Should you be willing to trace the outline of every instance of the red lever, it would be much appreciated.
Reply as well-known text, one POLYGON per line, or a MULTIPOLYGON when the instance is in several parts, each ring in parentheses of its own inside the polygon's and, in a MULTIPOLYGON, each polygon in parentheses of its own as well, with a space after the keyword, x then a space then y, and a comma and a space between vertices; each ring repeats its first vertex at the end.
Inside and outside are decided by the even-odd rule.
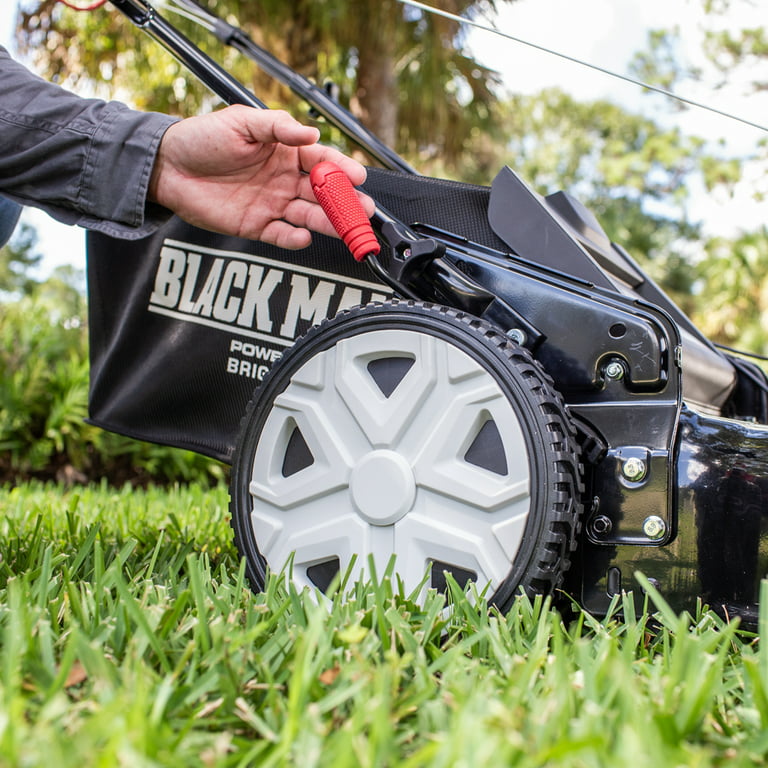
POLYGON ((380 246, 354 188, 345 173, 334 162, 324 161, 314 166, 310 173, 310 180, 315 196, 337 232, 358 262, 363 260, 369 254, 379 254, 380 246))

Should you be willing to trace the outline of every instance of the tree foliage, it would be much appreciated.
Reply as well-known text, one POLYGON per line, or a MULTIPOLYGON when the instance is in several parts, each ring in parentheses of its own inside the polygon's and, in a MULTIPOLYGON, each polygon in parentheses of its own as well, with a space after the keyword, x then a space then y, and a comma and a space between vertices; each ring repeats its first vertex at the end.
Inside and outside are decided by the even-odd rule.
MULTIPOLYGON (((699 4, 703 12, 697 32, 701 35, 701 60, 695 68, 680 55, 681 29, 658 29, 651 33, 649 53, 634 58, 634 73, 655 84, 672 89, 708 82, 715 92, 726 89, 743 97, 764 95, 768 88, 768 38, 762 6, 749 0, 700 0, 699 4)), ((693 317, 702 329, 716 341, 763 354, 768 352, 768 229, 761 227, 752 231, 718 234, 703 242, 700 257, 696 262, 684 264, 692 290, 690 301, 693 317)), ((756 133, 754 148, 743 153, 742 161, 752 180, 752 194, 756 200, 765 200, 765 170, 768 166, 768 139, 756 133)), ((711 160, 706 158, 704 169, 709 173, 711 160)))
MULTIPOLYGON (((679 27, 668 29, 653 29, 648 32, 647 49, 635 53, 630 63, 630 72, 643 82, 673 92, 681 80, 701 77, 701 70, 688 63, 681 62, 679 51, 681 31, 679 27)), ((684 108, 680 102, 668 101, 668 107, 678 109, 684 108)))
MULTIPOLYGON (((694 182, 705 189, 728 188, 740 178, 739 161, 717 155, 702 139, 683 135, 678 128, 664 128, 649 118, 607 101, 578 102, 560 89, 550 89, 537 94, 513 96, 504 106, 503 122, 509 133, 506 139, 504 160, 543 195, 564 188, 591 208, 610 237, 628 250, 687 312, 694 310, 693 288, 699 277, 687 256, 700 249, 701 225, 693 213, 690 189, 694 182)), ((492 166, 477 169, 479 174, 493 172, 492 166)))
POLYGON ((0 294, 27 295, 34 289, 36 282, 29 273, 39 265, 43 255, 38 250, 38 239, 36 230, 26 223, 22 222, 12 240, 0 249, 0 294))
POLYGON ((714 27, 705 31, 705 51, 710 61, 714 64, 725 80, 730 79, 736 69, 745 74, 755 92, 768 90, 768 33, 764 25, 764 15, 759 13, 760 6, 748 0, 701 0, 706 13, 718 22, 714 27), (735 28, 727 23, 731 11, 736 8, 750 7, 755 10, 754 22, 745 27, 735 28))
POLYGON ((701 283, 698 298, 699 310, 697 319, 703 331, 717 342, 757 352, 764 355, 768 353, 768 227, 764 226, 755 231, 744 233, 732 239, 718 237, 709 241, 706 246, 707 255, 698 268, 701 283))
MULTIPOLYGON (((240 25, 253 39, 302 74, 321 83, 330 79, 340 87, 340 100, 388 145, 423 164, 435 158, 455 165, 470 134, 490 124, 496 74, 478 64, 466 51, 464 34, 455 22, 409 8, 394 0, 369 0, 365 3, 265 0, 261 2, 203 0, 214 13, 240 25)), ((186 115, 210 108, 216 101, 198 84, 192 81, 182 66, 110 6, 88 13, 77 13, 52 0, 23 0, 20 6, 19 47, 31 55, 39 71, 78 90, 91 90, 99 95, 127 100, 141 108, 186 115)), ((167 14, 176 26, 271 106, 287 107, 295 103, 285 90, 258 72, 255 66, 185 19, 167 14)), ((470 15, 493 11, 498 0, 446 0, 441 6, 453 13, 470 15)))

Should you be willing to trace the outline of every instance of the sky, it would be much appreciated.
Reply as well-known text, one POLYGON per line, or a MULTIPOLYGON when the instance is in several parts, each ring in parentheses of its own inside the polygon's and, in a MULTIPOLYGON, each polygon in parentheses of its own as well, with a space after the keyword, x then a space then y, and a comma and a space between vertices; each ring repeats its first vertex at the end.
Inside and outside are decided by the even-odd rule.
MULTIPOLYGON (((646 48, 648 31, 655 28, 680 28, 681 55, 688 64, 702 69, 699 83, 682 83, 679 94, 766 127, 768 123, 768 94, 750 94, 744 83, 731 78, 725 87, 715 88, 721 78, 702 55, 703 22, 736 29, 765 26, 764 0, 733 0, 727 15, 719 19, 703 14, 701 0, 521 0, 503 6, 496 20, 496 27, 508 34, 626 76, 631 55, 646 48)), ((664 97, 647 95, 640 87, 478 29, 471 34, 471 43, 480 61, 502 73, 506 88, 514 91, 532 92, 557 84, 579 100, 609 97, 631 111, 651 116, 662 124, 678 124, 687 135, 696 135, 713 142, 723 142, 726 150, 734 154, 747 154, 756 151, 759 141, 768 138, 766 132, 694 107, 679 112, 664 97)), ((731 198, 723 192, 712 195, 696 189, 692 215, 703 222, 705 233, 730 235, 766 223, 766 204, 753 200, 751 178, 760 178, 764 169, 756 163, 745 167, 746 180, 731 198)))
MULTIPOLYGON (((679 26, 682 33, 682 54, 691 64, 702 64, 700 24, 704 18, 700 0, 520 0, 512 4, 499 3, 500 11, 494 22, 497 28, 511 35, 625 75, 631 54, 644 48, 649 28, 679 26)), ((485 31, 473 29, 469 34, 470 45, 480 61, 501 73, 506 90, 531 93, 545 87, 558 85, 578 99, 610 98, 627 108, 666 121, 676 120, 685 131, 714 141, 721 140, 735 152, 746 152, 755 149, 764 132, 691 107, 682 114, 674 110, 659 114, 660 98, 648 96, 638 87, 485 31)), ((37 227, 46 272, 62 262, 85 267, 83 230, 54 223, 45 214, 30 208, 25 211, 25 220, 37 227)), ((747 184, 733 199, 697 194, 696 213, 713 231, 752 227, 764 220, 764 206, 751 201, 747 184)), ((705 72, 703 84, 688 86, 684 95, 764 125, 768 118, 768 96, 748 96, 741 84, 733 83, 724 90, 714 91, 715 74, 705 72)), ((757 1, 736 0, 727 18, 730 24, 747 26, 765 24, 757 1)), ((14 16, 6 2, 4 11, 0 11, 0 44, 11 46, 14 16)), ((427 3, 439 7, 440 0, 427 3)))

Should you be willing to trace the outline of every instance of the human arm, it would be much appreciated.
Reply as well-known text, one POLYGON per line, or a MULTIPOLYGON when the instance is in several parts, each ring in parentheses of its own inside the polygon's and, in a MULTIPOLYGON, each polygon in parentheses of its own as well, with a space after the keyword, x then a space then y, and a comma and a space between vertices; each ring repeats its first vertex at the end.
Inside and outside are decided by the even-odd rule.
POLYGON ((167 128, 178 120, 163 114, 138 112, 119 103, 82 98, 35 76, 0 47, 0 193, 17 202, 41 208, 58 221, 98 230, 115 237, 135 238, 146 236, 171 215, 157 206, 147 206, 147 192, 157 150, 167 128))
MULTIPOLYGON (((329 159, 341 164, 355 185, 365 180, 365 168, 336 150, 317 144, 318 130, 302 125, 283 112, 238 106, 181 121, 163 114, 138 112, 122 104, 78 97, 33 75, 0 47, 0 193, 19 203, 38 206, 58 220, 129 239, 147 236, 174 211, 191 223, 220 232, 268 241, 291 249, 309 245, 310 229, 334 235, 333 228, 311 194, 307 173, 316 162, 329 159)), ((373 212, 373 201, 361 195, 368 214, 373 212)))

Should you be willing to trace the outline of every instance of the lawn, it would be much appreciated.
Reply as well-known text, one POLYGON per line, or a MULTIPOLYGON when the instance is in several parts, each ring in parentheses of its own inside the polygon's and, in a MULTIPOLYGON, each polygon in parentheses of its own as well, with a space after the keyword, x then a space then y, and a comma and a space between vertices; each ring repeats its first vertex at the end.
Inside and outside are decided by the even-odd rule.
POLYGON ((763 765, 768 755, 768 648, 703 609, 697 616, 675 616, 658 597, 644 617, 625 616, 619 600, 613 616, 599 621, 579 612, 565 619, 546 602, 519 600, 507 616, 488 609, 482 598, 451 591, 449 612, 440 594, 418 607, 383 574, 365 585, 347 585, 327 606, 292 590, 275 576, 264 594, 251 593, 230 538, 225 489, 115 490, 105 486, 63 490, 54 486, 30 485, 0 490, 0 766, 105 766, 468 766, 740 766, 763 765))

